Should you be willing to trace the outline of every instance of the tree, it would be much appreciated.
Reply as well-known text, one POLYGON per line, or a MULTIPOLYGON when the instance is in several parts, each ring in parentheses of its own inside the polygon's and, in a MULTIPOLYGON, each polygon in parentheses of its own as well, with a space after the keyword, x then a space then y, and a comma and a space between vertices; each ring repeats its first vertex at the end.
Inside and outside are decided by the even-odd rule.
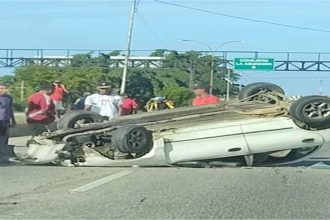
POLYGON ((176 107, 191 105, 194 94, 190 89, 182 87, 167 87, 158 93, 158 96, 163 96, 170 100, 174 101, 176 107))
MULTIPOLYGON (((195 51, 190 51, 182 53, 161 49, 157 49, 149 55, 165 57, 162 68, 129 68, 128 73, 126 92, 131 96, 139 101, 141 107, 151 98, 158 95, 165 96, 175 100, 177 106, 182 106, 190 104, 192 95, 191 86, 195 83, 210 83, 211 62, 213 58, 214 78, 214 94, 221 95, 226 93, 226 82, 224 79, 227 75, 227 70, 222 65, 225 61, 221 58, 208 55, 195 51)), ((52 82, 56 79, 61 80, 68 88, 72 94, 80 95, 85 92, 94 92, 99 81, 107 81, 111 83, 115 89, 119 90, 121 84, 122 68, 116 67, 111 67, 111 56, 116 56, 120 55, 120 51, 115 51, 107 54, 101 53, 98 57, 93 57, 91 53, 74 55, 71 65, 62 67, 48 66, 42 66, 34 64, 17 68, 14 77, 0 78, 5 81, 11 84, 13 88, 12 92, 16 99, 20 94, 20 82, 24 81, 24 87, 25 99, 30 95, 37 90, 39 84, 46 82, 52 82)), ((233 82, 237 81, 239 75, 231 71, 231 78, 233 82)), ((236 90, 231 86, 232 91, 236 90)))
POLYGON ((15 78, 14 76, 6 75, 1 77, 0 78, 0 83, 2 83, 6 84, 10 86, 11 85, 15 82, 15 78))

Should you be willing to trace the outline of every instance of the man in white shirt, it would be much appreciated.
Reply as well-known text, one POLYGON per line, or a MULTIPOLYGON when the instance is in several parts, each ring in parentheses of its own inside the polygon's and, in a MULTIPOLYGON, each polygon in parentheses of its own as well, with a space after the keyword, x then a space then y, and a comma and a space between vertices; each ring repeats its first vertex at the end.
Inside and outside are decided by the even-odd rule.
POLYGON ((89 110, 99 114, 107 120, 110 120, 119 116, 121 112, 121 108, 120 108, 122 97, 118 95, 110 95, 111 90, 111 86, 108 84, 103 82, 103 83, 98 84, 100 85, 97 87, 98 91, 99 92, 86 97, 85 102, 85 110, 89 110))

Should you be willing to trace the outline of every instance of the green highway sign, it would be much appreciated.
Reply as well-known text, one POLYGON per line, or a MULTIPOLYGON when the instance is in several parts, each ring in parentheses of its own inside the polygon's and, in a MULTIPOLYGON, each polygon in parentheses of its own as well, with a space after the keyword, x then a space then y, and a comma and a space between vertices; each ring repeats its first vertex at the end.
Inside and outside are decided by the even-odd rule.
POLYGON ((274 70, 274 59, 272 58, 235 58, 234 61, 234 70, 241 70, 260 71, 270 71, 274 70))

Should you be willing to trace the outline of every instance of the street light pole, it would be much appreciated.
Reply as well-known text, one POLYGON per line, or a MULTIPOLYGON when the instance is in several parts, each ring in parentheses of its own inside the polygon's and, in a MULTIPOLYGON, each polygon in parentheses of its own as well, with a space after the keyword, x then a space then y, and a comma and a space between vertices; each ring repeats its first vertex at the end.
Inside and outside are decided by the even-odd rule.
POLYGON ((128 60, 130 56, 130 51, 132 35, 134 20, 135 13, 136 9, 136 0, 132 0, 132 6, 131 10, 129 26, 128 35, 128 40, 126 53, 124 62, 124 66, 123 70, 121 86, 120 93, 121 94, 125 93, 126 82, 127 78, 128 64, 128 60))
MULTIPOLYGON (((231 83, 230 79, 231 75, 230 73, 230 69, 227 68, 227 78, 226 93, 226 101, 229 101, 230 87, 230 81, 231 83)), ((217 47, 217 50, 221 47, 227 44, 234 43, 236 43, 245 42, 241 40, 235 40, 233 41, 228 41, 221 44, 217 47)))
POLYGON ((216 50, 220 50, 218 49, 220 48, 227 44, 234 43, 241 43, 245 41, 241 40, 235 40, 233 41, 227 41, 222 43, 216 47, 216 50))

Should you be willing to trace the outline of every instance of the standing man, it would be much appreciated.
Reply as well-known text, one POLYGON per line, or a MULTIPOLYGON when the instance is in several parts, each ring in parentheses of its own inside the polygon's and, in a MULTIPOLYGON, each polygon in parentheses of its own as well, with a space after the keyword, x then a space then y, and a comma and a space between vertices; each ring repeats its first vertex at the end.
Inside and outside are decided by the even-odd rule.
POLYGON ((85 101, 86 97, 90 96, 91 94, 90 92, 86 92, 82 94, 84 95, 80 97, 74 102, 73 106, 73 110, 84 110, 85 108, 85 101))
POLYGON ((110 95, 111 91, 111 86, 107 83, 103 82, 98 85, 97 90, 98 88, 98 93, 96 93, 86 97, 85 102, 85 110, 89 110, 99 114, 106 120, 110 120, 117 117, 122 114, 121 113, 121 107, 120 109, 122 97, 118 95, 110 95))
POLYGON ((207 105, 212 104, 216 104, 220 102, 220 99, 216 96, 209 94, 209 88, 207 85, 201 84, 195 84, 194 88, 193 89, 194 92, 196 97, 193 100, 192 105, 195 106, 207 105))
POLYGON ((121 115, 127 115, 136 114, 137 109, 138 105, 137 102, 125 93, 120 95, 123 97, 121 104, 121 115))
POLYGON ((28 99, 28 109, 26 114, 27 116, 27 122, 33 133, 33 135, 38 135, 43 133, 44 132, 48 131, 48 125, 55 120, 55 107, 50 95, 53 91, 53 85, 51 84, 45 84, 41 85, 38 92, 31 95, 28 99))
POLYGON ((8 128, 11 126, 15 126, 16 125, 16 121, 13 112, 12 103, 13 105, 13 100, 11 96, 7 94, 8 90, 8 86, 6 84, 0 83, 0 162, 4 161, 5 162, 9 161, 9 156, 7 150, 9 136, 8 132, 8 128))
POLYGON ((54 89, 51 95, 52 96, 50 96, 54 103, 55 107, 56 114, 57 118, 60 118, 61 114, 64 109, 63 104, 63 97, 65 93, 69 93, 69 92, 64 85, 65 84, 62 84, 60 80, 55 80, 54 83, 54 89))

